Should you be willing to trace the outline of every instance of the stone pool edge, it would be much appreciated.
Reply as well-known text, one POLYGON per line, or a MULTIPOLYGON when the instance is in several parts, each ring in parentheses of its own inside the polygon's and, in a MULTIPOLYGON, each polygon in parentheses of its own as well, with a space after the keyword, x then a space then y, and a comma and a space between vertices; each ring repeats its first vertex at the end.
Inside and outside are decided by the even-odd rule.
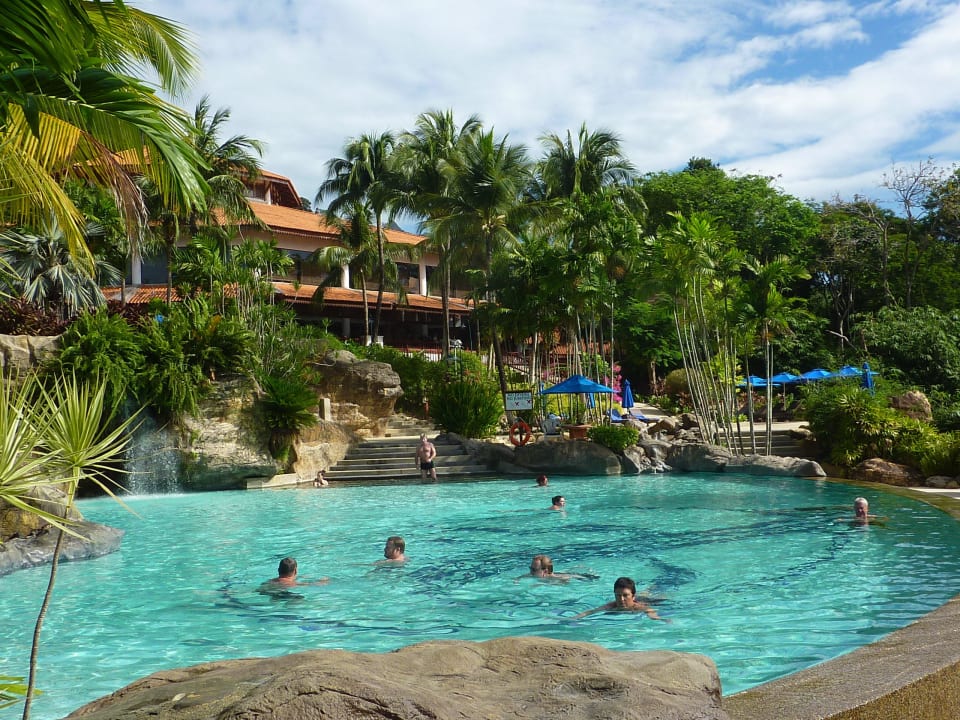
MULTIPOLYGON (((722 707, 732 720, 872 720, 876 718, 908 717, 912 720, 935 720, 953 718, 960 701, 960 595, 956 595, 945 604, 904 627, 867 646, 801 671, 723 698, 722 707)), ((883 491, 912 497, 933 505, 960 521, 960 500, 897 487, 881 487, 883 491)), ((849 483, 877 489, 877 484, 849 483)))

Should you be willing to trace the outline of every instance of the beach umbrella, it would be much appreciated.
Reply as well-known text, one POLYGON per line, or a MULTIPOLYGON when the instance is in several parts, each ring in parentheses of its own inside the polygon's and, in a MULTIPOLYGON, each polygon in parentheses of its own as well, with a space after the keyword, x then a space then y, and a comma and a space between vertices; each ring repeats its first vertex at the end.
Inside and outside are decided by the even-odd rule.
POLYGON ((623 393, 621 402, 621 406, 624 410, 628 410, 633 407, 635 403, 630 382, 628 379, 624 381, 623 393))
MULTIPOLYGON (((602 385, 576 373, 560 383, 541 391, 541 395, 546 394, 567 394, 571 395, 580 394, 584 394, 588 396, 586 401, 589 407, 594 407, 592 393, 598 393, 611 394, 615 391, 608 386, 602 385)), ((573 401, 571 397, 570 406, 572 412, 573 401)))
POLYGON ((753 387, 761 388, 766 386, 766 381, 764 378, 757 376, 749 376, 749 378, 745 379, 738 383, 737 387, 746 388, 749 380, 749 384, 753 387))
POLYGON ((788 372, 782 372, 775 375, 771 378, 771 384, 783 385, 795 383, 800 381, 801 376, 794 375, 788 372))
POLYGON ((799 377, 801 382, 810 382, 817 381, 833 377, 832 373, 821 368, 817 368, 801 374, 799 377))
POLYGON ((860 369, 850 365, 845 365, 839 369, 839 370, 831 374, 835 377, 842 378, 850 378, 862 376, 862 372, 860 369))

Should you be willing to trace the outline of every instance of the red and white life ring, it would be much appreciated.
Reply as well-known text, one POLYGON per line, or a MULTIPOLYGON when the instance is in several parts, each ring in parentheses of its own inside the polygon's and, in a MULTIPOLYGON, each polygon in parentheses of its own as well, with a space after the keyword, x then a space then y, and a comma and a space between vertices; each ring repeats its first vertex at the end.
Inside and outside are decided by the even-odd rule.
POLYGON ((528 443, 532 436, 532 432, 530 426, 522 420, 518 420, 510 427, 509 434, 510 442, 515 446, 522 446, 528 443))

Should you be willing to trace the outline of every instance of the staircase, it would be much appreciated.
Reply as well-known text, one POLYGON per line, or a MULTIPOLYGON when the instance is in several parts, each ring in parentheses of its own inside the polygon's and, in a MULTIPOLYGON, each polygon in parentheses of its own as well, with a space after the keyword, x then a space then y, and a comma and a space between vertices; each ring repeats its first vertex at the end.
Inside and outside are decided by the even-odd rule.
MULTIPOLYGON (((790 429, 773 428, 771 442, 771 454, 775 456, 806 458, 810 456, 810 450, 801 439, 793 437, 790 429)), ((756 429, 755 433, 757 454, 765 454, 766 432, 765 425, 756 429)), ((741 434, 744 453, 751 454, 752 450, 749 431, 745 429, 741 434)), ((736 444, 736 435, 733 440, 736 444)))
POLYGON ((387 437, 367 440, 350 449, 345 457, 323 474, 328 480, 340 482, 413 482, 421 480, 421 474, 415 463, 415 455, 421 433, 426 433, 437 449, 437 456, 434 462, 438 478, 444 480, 453 477, 488 476, 492 474, 489 468, 473 459, 458 442, 434 440, 435 432, 426 422, 403 416, 396 416, 388 422, 387 437))

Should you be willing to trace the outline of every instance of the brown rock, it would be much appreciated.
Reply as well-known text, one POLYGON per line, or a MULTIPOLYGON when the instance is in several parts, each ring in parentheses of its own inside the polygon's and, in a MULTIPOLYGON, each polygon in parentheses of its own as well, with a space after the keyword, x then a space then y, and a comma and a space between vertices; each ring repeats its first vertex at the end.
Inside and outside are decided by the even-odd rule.
POLYGON ((877 458, 873 458, 863 461, 851 470, 850 478, 858 480, 883 483, 898 486, 910 486, 922 484, 923 476, 920 472, 908 466, 877 458))
POLYGON ((674 445, 671 449, 666 459, 667 464, 675 470, 683 472, 723 472, 727 464, 732 457, 732 453, 726 449, 718 446, 694 443, 674 445))
POLYGON ((891 397, 889 401, 891 407, 898 410, 911 418, 927 422, 932 422, 932 411, 931 404, 923 392, 912 390, 895 397, 891 397))
POLYGON ((156 717, 166 720, 306 720, 310 718, 388 718, 392 720, 530 718, 545 720, 576 718, 725 720, 727 716, 720 707, 720 682, 714 663, 704 656, 665 651, 641 652, 614 652, 592 644, 528 637, 499 639, 477 643, 457 641, 426 642, 381 655, 331 650, 312 651, 274 658, 212 662, 190 668, 155 673, 72 713, 69 717, 96 720, 137 720, 156 717))
POLYGON ((315 386, 319 396, 330 398, 332 415, 334 421, 361 435, 382 436, 385 432, 387 419, 393 414, 397 399, 403 395, 399 376, 389 364, 359 359, 348 351, 336 351, 327 355, 323 362, 315 365, 315 369, 321 376, 321 381, 315 386))

